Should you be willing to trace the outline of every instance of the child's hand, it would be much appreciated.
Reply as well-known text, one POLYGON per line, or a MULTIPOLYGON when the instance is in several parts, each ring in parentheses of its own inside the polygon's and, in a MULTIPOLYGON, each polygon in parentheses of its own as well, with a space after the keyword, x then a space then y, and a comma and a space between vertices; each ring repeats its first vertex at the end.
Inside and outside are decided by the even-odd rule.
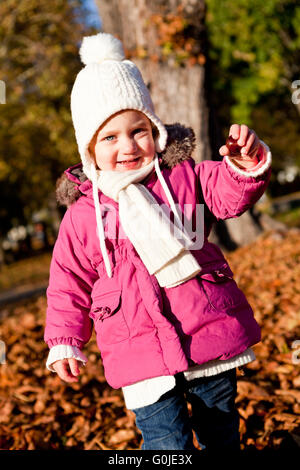
POLYGON ((58 360, 52 364, 53 369, 54 369, 61 379, 65 381, 70 383, 73 382, 78 382, 78 375, 80 375, 80 369, 79 365, 80 361, 78 361, 74 358, 70 358, 68 359, 58 360))
POLYGON ((245 125, 233 124, 230 128, 229 134, 233 139, 237 140, 237 143, 241 148, 240 154, 234 156, 230 155, 230 148, 226 145, 220 147, 219 152, 222 156, 228 155, 234 160, 238 161, 238 166, 245 168, 251 168, 257 165, 258 162, 256 157, 258 150, 260 146, 260 141, 258 137, 254 131, 250 129, 245 125))

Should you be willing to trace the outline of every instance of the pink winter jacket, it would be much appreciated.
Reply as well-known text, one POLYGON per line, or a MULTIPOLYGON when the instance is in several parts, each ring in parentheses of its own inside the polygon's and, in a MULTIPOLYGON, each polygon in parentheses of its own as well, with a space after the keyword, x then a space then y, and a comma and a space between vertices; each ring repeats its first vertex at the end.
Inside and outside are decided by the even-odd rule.
MULTIPOLYGON (((260 329, 254 317, 252 308, 233 278, 233 274, 219 247, 207 240, 213 221, 238 217, 253 205, 266 190, 271 175, 270 162, 266 162, 267 148, 262 145, 259 158, 265 162, 256 176, 249 176, 231 166, 226 158, 221 161, 206 161, 196 164, 191 156, 194 146, 194 135, 192 130, 179 125, 167 126, 169 136, 167 148, 160 156, 160 165, 162 173, 175 201, 184 213, 184 204, 189 204, 191 218, 195 216, 196 204, 204 204, 204 234, 203 247, 191 251, 203 270, 194 278, 174 288, 161 288, 154 275, 150 275, 135 249, 120 227, 118 215, 118 204, 99 191, 99 195, 106 236, 106 244, 112 270, 112 279, 107 276, 96 232, 96 221, 91 182, 85 178, 80 163, 68 169, 59 181, 57 192, 59 201, 66 204, 68 208, 63 218, 53 252, 47 296, 48 303, 45 332, 45 340, 50 348, 58 344, 67 344, 82 348, 89 341, 94 326, 107 381, 113 388, 120 388, 148 378, 165 375, 172 375, 185 370, 190 366, 215 359, 226 360, 244 351, 249 347, 260 341, 260 329)), ((143 182, 159 204, 168 204, 164 191, 154 171, 143 182)))

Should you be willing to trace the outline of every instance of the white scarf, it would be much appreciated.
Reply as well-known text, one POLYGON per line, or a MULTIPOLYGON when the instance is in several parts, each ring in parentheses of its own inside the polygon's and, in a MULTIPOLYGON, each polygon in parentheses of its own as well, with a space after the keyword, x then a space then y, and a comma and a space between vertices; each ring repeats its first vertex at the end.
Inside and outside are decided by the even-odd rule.
POLYGON ((108 276, 112 277, 111 268, 107 254, 98 193, 98 188, 107 196, 119 203, 119 217, 124 231, 135 248, 150 274, 154 274, 161 287, 174 287, 194 277, 202 269, 188 249, 194 244, 182 224, 181 219, 170 192, 160 170, 157 154, 154 159, 147 165, 137 170, 121 171, 97 171, 94 165, 92 165, 92 173, 93 193, 95 204, 98 232, 102 252, 108 276), (143 184, 137 184, 150 174, 154 167, 165 192, 174 215, 175 225, 170 219, 162 208, 143 184))

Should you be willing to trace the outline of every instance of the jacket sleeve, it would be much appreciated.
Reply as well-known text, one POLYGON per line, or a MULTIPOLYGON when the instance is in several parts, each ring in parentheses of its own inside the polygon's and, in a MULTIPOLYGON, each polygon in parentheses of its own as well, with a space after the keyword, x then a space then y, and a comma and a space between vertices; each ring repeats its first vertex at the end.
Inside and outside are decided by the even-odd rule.
POLYGON ((90 340, 92 332, 92 323, 89 317, 89 313, 91 306, 91 292, 95 282, 98 277, 98 273, 92 266, 84 251, 82 244, 78 238, 72 222, 72 205, 65 214, 61 223, 58 236, 54 248, 50 268, 49 284, 47 290, 47 303, 46 322, 44 338, 50 348, 58 344, 64 344, 81 348, 90 340))
POLYGON ((71 346, 63 344, 58 344, 52 347, 49 351, 48 357, 46 363, 46 368, 51 371, 55 372, 52 365, 56 361, 70 358, 74 358, 78 361, 81 361, 83 365, 86 365, 88 359, 79 348, 75 346, 71 346))
POLYGON ((195 170, 202 192, 204 200, 210 211, 214 215, 217 220, 222 220, 239 217, 241 215, 258 201, 265 191, 268 185, 271 174, 271 153, 267 145, 261 141, 261 146, 259 150, 259 164, 252 170, 244 170, 238 167, 225 156, 222 161, 214 161, 206 160, 195 165, 195 170))

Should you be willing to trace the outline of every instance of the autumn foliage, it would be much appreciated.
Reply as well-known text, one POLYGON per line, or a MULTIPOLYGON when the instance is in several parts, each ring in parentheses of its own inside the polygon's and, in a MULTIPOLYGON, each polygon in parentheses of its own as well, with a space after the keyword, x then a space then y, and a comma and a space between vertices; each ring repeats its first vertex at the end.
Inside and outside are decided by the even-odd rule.
MULTIPOLYGON (((69 385, 64 383, 53 373, 45 369, 47 347, 42 340, 45 318, 46 300, 43 296, 34 300, 5 307, 0 314, 0 336, 6 345, 6 364, 0 364, 0 408, 0 449, 21 450, 54 450, 81 449, 85 450, 114 449, 125 450, 141 448, 142 438, 135 426, 134 414, 125 408, 121 391, 111 389, 106 383, 94 335, 85 349, 89 361, 81 376, 80 382, 69 385)), ((237 402, 240 415, 240 435, 243 449, 276 449, 296 446, 300 433, 300 363, 300 355, 293 346, 300 337, 300 289, 299 285, 300 261, 299 229, 286 232, 272 232, 263 234, 255 243, 239 249, 227 256, 234 271, 236 280, 246 293, 262 329, 262 342, 254 347, 257 359, 238 372, 238 393, 237 402)))

